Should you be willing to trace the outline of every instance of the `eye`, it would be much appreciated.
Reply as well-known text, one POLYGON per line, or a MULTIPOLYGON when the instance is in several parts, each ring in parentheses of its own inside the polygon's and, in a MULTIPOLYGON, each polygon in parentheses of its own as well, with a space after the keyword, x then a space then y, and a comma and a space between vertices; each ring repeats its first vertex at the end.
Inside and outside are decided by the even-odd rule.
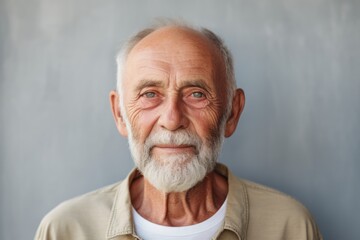
POLYGON ((140 93, 139 98, 139 106, 143 109, 147 109, 152 108, 157 106, 161 103, 162 99, 162 95, 158 91, 149 89, 147 90, 146 90, 142 93, 140 93))
POLYGON ((203 98, 205 96, 204 93, 200 92, 193 92, 191 95, 195 98, 203 98))
POLYGON ((156 93, 154 92, 146 92, 141 95, 142 96, 148 98, 152 98, 156 97, 156 93))
POLYGON ((210 103, 206 91, 198 88, 193 89, 191 88, 184 90, 184 97, 183 99, 186 104, 191 107, 199 109, 204 108, 210 103))

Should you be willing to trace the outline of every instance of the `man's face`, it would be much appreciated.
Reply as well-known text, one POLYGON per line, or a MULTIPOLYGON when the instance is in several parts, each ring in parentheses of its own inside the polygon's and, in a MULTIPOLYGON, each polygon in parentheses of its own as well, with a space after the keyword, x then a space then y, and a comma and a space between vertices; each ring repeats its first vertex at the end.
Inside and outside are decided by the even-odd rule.
POLYGON ((224 69, 219 52, 204 37, 188 30, 176 28, 165 28, 156 31, 139 42, 130 52, 125 65, 123 79, 123 114, 126 121, 129 137, 130 148, 136 164, 147 180, 160 190, 167 192, 174 191, 184 191, 190 188, 203 179, 208 172, 212 171, 220 150, 224 132, 225 120, 224 114, 226 105, 225 73, 218 69, 224 69))

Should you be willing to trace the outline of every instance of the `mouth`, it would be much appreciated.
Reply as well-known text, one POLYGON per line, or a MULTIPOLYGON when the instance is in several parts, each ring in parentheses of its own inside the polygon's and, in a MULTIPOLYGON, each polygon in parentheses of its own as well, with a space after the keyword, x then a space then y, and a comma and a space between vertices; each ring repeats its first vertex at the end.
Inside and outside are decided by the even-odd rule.
POLYGON ((152 152, 156 154, 185 154, 183 153, 195 154, 196 152, 196 147, 192 145, 183 145, 165 144, 160 144, 158 145, 154 145, 152 148, 152 152))

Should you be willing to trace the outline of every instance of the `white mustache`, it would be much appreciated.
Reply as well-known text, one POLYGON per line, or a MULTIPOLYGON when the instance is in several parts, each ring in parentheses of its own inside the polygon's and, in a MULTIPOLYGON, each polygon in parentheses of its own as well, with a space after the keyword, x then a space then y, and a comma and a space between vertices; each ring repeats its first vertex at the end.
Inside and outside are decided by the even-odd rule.
POLYGON ((150 134, 150 136, 146 139, 145 143, 145 147, 149 149, 151 149, 156 145, 164 144, 177 145, 189 145, 193 146, 198 150, 200 149, 201 145, 201 140, 197 134, 192 133, 185 130, 179 130, 175 132, 165 131, 167 130, 161 130, 163 131, 158 131, 150 134))

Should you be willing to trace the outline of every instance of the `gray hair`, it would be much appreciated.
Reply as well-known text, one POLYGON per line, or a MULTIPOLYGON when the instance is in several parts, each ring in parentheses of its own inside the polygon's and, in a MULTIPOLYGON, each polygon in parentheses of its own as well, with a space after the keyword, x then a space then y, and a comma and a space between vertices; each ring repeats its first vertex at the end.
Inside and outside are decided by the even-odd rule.
MULTIPOLYGON (((138 43, 147 36, 152 33, 161 28, 166 27, 178 27, 187 29, 192 30, 201 34, 209 40, 220 52, 224 62, 225 66, 226 80, 227 102, 226 111, 223 117, 227 117, 230 112, 232 105, 232 101, 236 88, 236 84, 234 71, 233 64, 233 59, 231 54, 221 38, 210 30, 206 28, 197 28, 190 26, 182 21, 178 21, 170 19, 159 21, 159 23, 148 28, 143 29, 130 38, 123 44, 118 53, 116 57, 117 67, 117 90, 121 98, 123 97, 122 80, 123 82, 123 71, 125 63, 130 52, 135 46, 138 43)), ((123 101, 120 101, 120 107, 123 114, 125 114, 123 103, 123 101)))

